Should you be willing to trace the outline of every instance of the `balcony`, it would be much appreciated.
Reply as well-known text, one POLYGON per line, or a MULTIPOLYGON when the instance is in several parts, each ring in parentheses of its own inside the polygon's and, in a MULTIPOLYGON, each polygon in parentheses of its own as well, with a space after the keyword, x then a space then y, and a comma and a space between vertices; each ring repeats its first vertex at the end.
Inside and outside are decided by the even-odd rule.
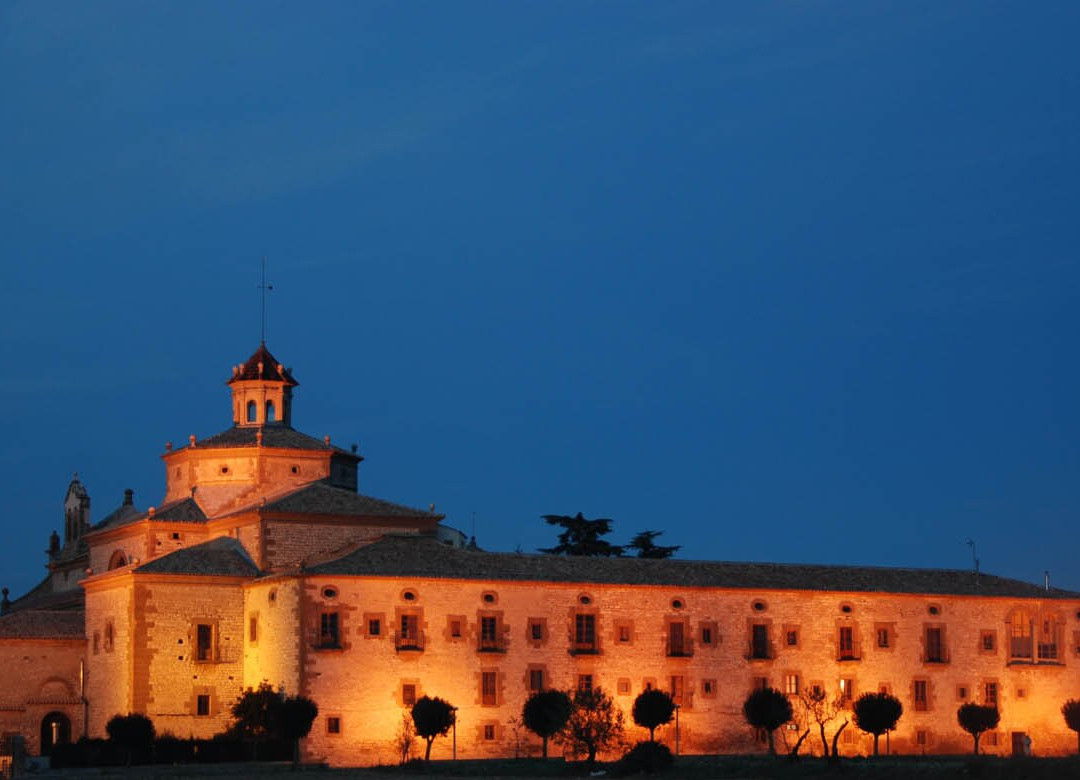
POLYGON ((399 652, 420 652, 424 650, 424 636, 422 632, 418 631, 412 632, 396 632, 394 637, 395 649, 399 652))
POLYGON ((503 653, 507 652, 507 644, 505 640, 499 637, 482 637, 478 640, 477 651, 481 653, 503 653))
POLYGON ((745 656, 746 660, 752 661, 767 660, 774 660, 776 655, 771 643, 751 640, 748 644, 747 653, 745 656))
POLYGON ((598 643, 594 640, 590 641, 574 641, 570 643, 569 652, 572 655, 595 655, 600 653, 598 643))
POLYGON ((666 645, 666 656, 672 658, 689 658, 693 656, 693 649, 691 640, 683 638, 669 638, 666 645))

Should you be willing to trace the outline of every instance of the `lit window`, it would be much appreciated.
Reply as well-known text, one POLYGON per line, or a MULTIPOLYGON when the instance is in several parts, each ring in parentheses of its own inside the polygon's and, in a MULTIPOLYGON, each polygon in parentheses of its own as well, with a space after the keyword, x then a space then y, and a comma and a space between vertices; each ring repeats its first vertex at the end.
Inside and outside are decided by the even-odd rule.
POLYGON ((789 695, 799 695, 799 679, 797 674, 792 673, 785 676, 785 692, 789 695))
POLYGON ((841 700, 846 704, 850 704, 854 698, 854 678, 840 678, 840 684, 841 700))

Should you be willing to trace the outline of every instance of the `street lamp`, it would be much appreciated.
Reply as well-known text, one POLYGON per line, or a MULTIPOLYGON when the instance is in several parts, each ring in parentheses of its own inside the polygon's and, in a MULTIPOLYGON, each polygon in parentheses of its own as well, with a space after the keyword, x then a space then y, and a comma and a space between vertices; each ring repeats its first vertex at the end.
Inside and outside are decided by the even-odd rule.
POLYGON ((680 755, 680 734, 679 715, 680 705, 676 703, 674 706, 675 712, 676 738, 675 742, 676 746, 675 752, 676 756, 680 755))
POLYGON ((456 734, 457 716, 458 708, 454 706, 451 706, 451 710, 453 715, 452 727, 453 731, 453 735, 452 739, 453 747, 452 760, 456 761, 456 734))

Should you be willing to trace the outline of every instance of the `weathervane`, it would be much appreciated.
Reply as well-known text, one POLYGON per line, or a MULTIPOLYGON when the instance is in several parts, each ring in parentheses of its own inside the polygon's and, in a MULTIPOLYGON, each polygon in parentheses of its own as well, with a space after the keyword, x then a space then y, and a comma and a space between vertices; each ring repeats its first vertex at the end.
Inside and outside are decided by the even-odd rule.
POLYGON ((262 269, 261 284, 258 286, 261 291, 261 320, 260 343, 265 345, 266 308, 266 302, 267 292, 272 291, 274 286, 266 284, 265 272, 266 264, 266 257, 262 257, 262 269))

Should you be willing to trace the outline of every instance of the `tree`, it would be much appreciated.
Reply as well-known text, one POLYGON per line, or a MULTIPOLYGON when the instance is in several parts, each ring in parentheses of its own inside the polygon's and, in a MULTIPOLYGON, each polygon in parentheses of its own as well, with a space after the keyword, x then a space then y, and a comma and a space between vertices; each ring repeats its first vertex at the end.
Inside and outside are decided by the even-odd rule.
POLYGON ((275 691, 265 679, 256 689, 249 688, 243 692, 231 708, 233 721, 228 731, 235 736, 252 744, 252 758, 258 760, 259 745, 274 738, 280 710, 285 697, 283 691, 275 691))
POLYGON ((573 698, 574 707, 565 729, 556 738, 568 744, 574 753, 586 753, 588 765, 594 765, 597 752, 612 748, 621 742, 624 730, 624 716, 611 697, 598 686, 590 690, 577 690, 573 698))
POLYGON ((678 545, 670 546, 658 546, 653 541, 664 532, 658 531, 643 531, 635 535, 627 547, 631 550, 635 550, 638 558, 662 559, 669 558, 682 547, 678 545))
POLYGON ((600 537, 610 534, 612 521, 608 519, 587 520, 580 512, 574 517, 558 515, 543 515, 544 520, 550 525, 559 527, 563 529, 558 538, 559 542, 556 546, 549 548, 540 548, 541 552, 555 555, 616 557, 622 555, 622 546, 614 545, 600 537))
POLYGON ((412 717, 417 734, 426 741, 425 761, 429 761, 432 744, 436 737, 446 735, 455 722, 455 708, 450 704, 441 698, 424 696, 415 702, 411 711, 412 717))
POLYGON ((787 697, 780 691, 770 687, 754 689, 744 701, 743 710, 744 716, 748 724, 755 728, 763 729, 767 732, 769 753, 775 755, 774 736, 775 730, 792 719, 793 713, 791 703, 787 697))
POLYGON ((878 756, 879 740, 880 735, 893 729, 903 712, 902 704, 898 699, 884 692, 864 694, 857 699, 853 707, 855 725, 861 730, 874 735, 874 755, 878 756))
POLYGON ((842 697, 829 698, 824 689, 819 686, 812 686, 803 689, 799 696, 800 703, 804 711, 807 725, 813 722, 817 724, 823 748, 823 756, 830 757, 829 745, 826 736, 826 725, 836 718, 839 713, 844 709, 844 702, 842 697))
POLYGON ((300 740, 310 732, 313 723, 318 714, 318 706, 311 700, 302 696, 295 696, 282 699, 278 713, 278 721, 275 725, 274 730, 279 737, 292 743, 294 765, 299 766, 300 760, 300 740))
POLYGON ((968 703, 961 706, 957 712, 957 718, 959 725, 973 737, 974 743, 974 754, 979 755, 979 743, 981 735, 986 731, 996 728, 1000 719, 1000 714, 996 707, 979 705, 974 703, 968 703))
POLYGON ((632 718, 636 724, 649 730, 650 736, 650 741, 655 741, 654 732, 656 727, 669 723, 674 716, 675 704, 671 696, 664 691, 650 688, 637 696, 632 707, 632 718))
POLYGON ((1061 711, 1066 723, 1067 727, 1078 734, 1078 752, 1080 752, 1080 700, 1070 699, 1062 706, 1061 711))
POLYGON ((522 719, 525 726, 542 739, 542 758, 548 758, 548 739, 563 730, 571 715, 574 705, 572 700, 566 692, 559 690, 548 690, 535 693, 526 701, 523 708, 522 719))
POLYGON ((136 713, 125 715, 116 715, 109 720, 106 725, 106 731, 111 741, 124 750, 127 764, 131 765, 133 756, 137 752, 148 755, 155 739, 155 728, 152 722, 146 715, 136 713))
POLYGON ((401 721, 394 742, 400 758, 399 763, 403 766, 406 764, 411 756, 416 734, 415 724, 409 712, 402 712, 401 721))

